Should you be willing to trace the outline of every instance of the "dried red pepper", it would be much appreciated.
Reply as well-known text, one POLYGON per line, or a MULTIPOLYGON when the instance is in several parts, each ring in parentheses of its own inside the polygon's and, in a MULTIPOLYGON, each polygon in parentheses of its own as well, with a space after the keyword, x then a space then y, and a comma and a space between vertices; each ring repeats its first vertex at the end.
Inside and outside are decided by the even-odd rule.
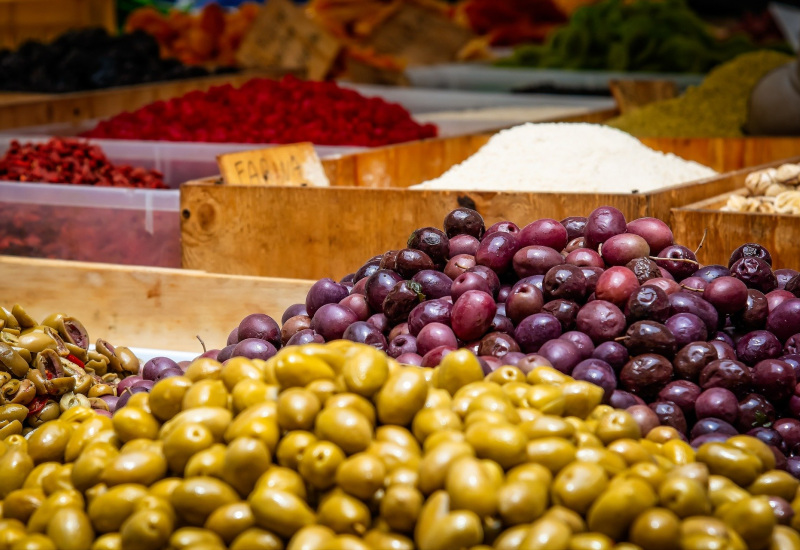
POLYGON ((16 181, 20 182, 78 184, 111 187, 123 187, 157 189, 166 188, 162 174, 157 171, 124 165, 113 165, 100 147, 79 139, 60 138, 56 137, 42 143, 22 143, 13 140, 5 155, 0 160, 0 181, 16 181))
POLYGON ((307 141, 322 145, 379 146, 437 136, 435 125, 417 123, 403 106, 377 98, 368 98, 353 90, 340 87, 334 82, 309 82, 288 76, 282 80, 253 79, 237 89, 229 85, 215 87, 205 92, 195 91, 178 98, 153 103, 131 113, 123 113, 101 123, 83 136, 99 138, 204 142, 263 143, 293 143, 307 141))

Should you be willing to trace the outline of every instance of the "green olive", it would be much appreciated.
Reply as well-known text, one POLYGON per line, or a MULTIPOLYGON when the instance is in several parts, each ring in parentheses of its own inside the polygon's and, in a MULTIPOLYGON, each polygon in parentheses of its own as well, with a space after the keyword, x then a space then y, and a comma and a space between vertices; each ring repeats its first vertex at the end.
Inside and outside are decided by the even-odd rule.
POLYGON ((482 381, 484 377, 482 368, 475 355, 467 350, 463 349, 447 354, 442 360, 439 367, 438 386, 453 395, 461 388, 472 382, 482 381))
POLYGON ((176 473, 183 473, 190 458, 197 453, 210 447, 214 444, 214 437, 210 430, 201 424, 195 423, 185 423, 172 431, 164 440, 164 455, 166 459, 170 470, 176 473))
POLYGON ((28 409, 24 405, 16 404, 7 404, 0 407, 0 420, 9 421, 18 420, 16 421, 22 422, 25 420, 28 414, 28 409))
POLYGON ((201 476, 208 476, 222 479, 224 472, 224 466, 226 451, 226 447, 221 444, 215 444, 210 447, 199 452, 192 456, 187 463, 184 472, 184 477, 189 478, 201 476))
POLYGON ((226 544, 230 544, 243 533, 251 528, 255 525, 254 517, 249 505, 245 502, 237 502, 220 507, 214 511, 208 518, 205 524, 205 528, 217 534, 226 544))
POLYGON ((602 494, 596 499, 589 510, 587 517, 589 529, 606 535, 618 541, 639 513, 655 505, 657 499, 653 489, 646 482, 633 478, 619 483, 602 494))
POLYGON ((95 530, 100 533, 107 533, 119 531, 125 521, 134 511, 136 503, 147 495, 147 490, 143 485, 126 484, 113 487, 90 502, 87 512, 95 530))
POLYGON ((283 430, 309 430, 313 428, 315 419, 321 408, 321 404, 317 396, 308 390, 300 388, 290 388, 280 394, 277 403, 277 417, 278 423, 283 430))
MULTIPOLYGON (((445 390, 428 386, 428 391, 424 407, 426 409, 432 409, 439 408, 450 409, 453 400, 449 393, 445 390)), ((426 376, 427 372, 422 372, 423 376, 426 376)))
POLYGON ((149 489, 151 496, 158 497, 164 499, 168 502, 170 502, 171 496, 175 489, 179 486, 182 481, 182 479, 175 477, 163 479, 153 484, 149 489))
POLYGON ((372 439, 372 427, 366 417, 355 409, 346 408, 326 407, 317 415, 315 427, 316 435, 321 439, 325 439, 334 443, 347 454, 353 454, 366 450, 372 439))
POLYGON ((196 382, 185 392, 183 396, 181 409, 186 410, 199 407, 214 407, 227 408, 229 396, 225 386, 221 380, 209 379, 204 379, 196 382))
POLYGON ((315 522, 315 514, 305 501, 296 495, 287 491, 260 488, 250 495, 248 500, 257 526, 275 533, 283 537, 288 538, 295 534, 298 530, 315 522))
POLYGON ((109 418, 97 415, 93 415, 93 417, 81 423, 72 433, 64 451, 64 459, 69 462, 76 460, 86 446, 93 441, 96 436, 100 431, 112 428, 112 422, 109 418))
POLYGON ((386 354, 370 346, 361 346, 345 354, 345 359, 340 371, 348 391, 368 398, 373 396, 389 378, 389 368, 386 354))
POLYGON ((191 525, 199 526, 204 524, 210 514, 219 507, 238 501, 239 497, 229 485, 219 479, 201 476, 187 479, 180 484, 171 495, 170 501, 179 516, 191 525))
MULTIPOLYGON (((230 410, 218 407, 200 407, 180 412, 163 424, 159 433, 159 437, 163 440, 167 438, 172 430, 184 423, 198 423, 203 425, 210 430, 216 441, 222 441, 224 434, 231 424, 233 416, 230 410)), ((127 406, 122 410, 128 409, 127 406)))
POLYGON ((60 464, 53 462, 49 462, 40 464, 34 467, 27 476, 23 485, 23 488, 35 488, 42 489, 42 480, 53 472, 61 467, 60 464))
POLYGON ((622 472, 626 469, 627 465, 623 458, 617 454, 609 451, 601 447, 584 447, 578 449, 576 453, 576 460, 583 462, 591 462, 599 465, 604 468, 609 476, 613 476, 622 472))
POLYGON ((9 519, 16 519, 26 524, 34 512, 44 503, 46 496, 42 490, 38 489, 27 489, 23 488, 10 492, 3 501, 4 518, 9 519))
POLYGON ((550 470, 541 464, 533 463, 526 463, 515 467, 508 471, 506 478, 507 482, 522 481, 531 481, 535 483, 541 483, 545 488, 549 489, 553 476, 550 470))
POLYGON ((452 442, 445 442, 436 447, 424 456, 419 466, 419 489, 425 494, 430 494, 440 489, 444 488, 448 470, 458 459, 468 456, 475 456, 475 449, 466 443, 452 442))
POLYGON ((149 450, 122 453, 113 459, 105 468, 100 479, 109 486, 131 483, 149 485, 165 477, 168 469, 167 462, 162 453, 149 450))
POLYGON ((9 448, 0 458, 0 498, 4 498, 12 491, 21 488, 27 477, 34 467, 34 460, 26 451, 26 449, 16 448, 9 448))
POLYGON ((186 370, 184 374, 189 379, 194 382, 207 379, 219 379, 223 368, 223 365, 217 361, 209 358, 201 358, 193 361, 186 370))
POLYGON ((506 481, 499 490, 497 494, 498 509, 500 516, 506 525, 514 525, 533 522, 543 514, 548 504, 547 487, 540 482, 525 480, 517 480, 513 481, 506 481))
POLYGON ((556 437, 545 437, 530 441, 525 449, 527 460, 543 466, 549 470, 553 474, 557 473, 565 466, 574 460, 577 453, 576 446, 564 439, 556 437))
POLYGON ((443 408, 424 408, 415 415, 412 424, 412 431, 417 440, 424 442, 426 438, 437 431, 446 430, 462 430, 462 420, 456 413, 449 409, 443 408))
POLYGON ((230 550, 283 550, 283 543, 279 537, 268 531, 255 527, 253 527, 243 532, 234 540, 230 546, 230 550))
POLYGON ((383 424, 392 424, 404 426, 409 425, 420 410, 424 407, 428 394, 428 386, 423 373, 416 367, 404 367, 391 375, 376 396, 376 407, 378 417, 383 424))
POLYGON ((232 404, 235 412, 239 413, 252 406, 268 401, 272 401, 276 400, 280 389, 277 385, 271 385, 259 380, 253 380, 249 378, 245 378, 237 383, 231 391, 232 404))
POLYGON ((17 540, 11 547, 11 550, 57 550, 55 545, 51 539, 44 535, 40 534, 30 534, 21 539, 17 540))
POLYGON ((475 546, 483 541, 483 530, 479 516, 469 511, 450 511, 449 497, 445 491, 437 491, 426 502, 419 515, 414 537, 418 547, 433 550, 443 550, 475 546))
POLYGON ((367 453, 358 453, 345 460, 336 471, 335 478, 335 483, 346 492, 364 500, 370 500, 384 484, 384 479, 386 475, 386 468, 381 460, 374 456, 367 453))
POLYGON ((770 548, 774 550, 800 550, 800 534, 795 530, 790 527, 782 525, 778 525, 774 529, 771 540, 770 548))
POLYGON ((71 507, 64 507, 55 511, 47 526, 47 535, 59 550, 90 550, 94 537, 94 532, 90 520, 82 510, 71 507))
POLYGON ((183 527, 173 532, 169 538, 168 548, 171 550, 189 550, 198 549, 209 550, 212 548, 224 549, 224 544, 218 535, 206 529, 195 527, 183 527))
POLYGON ((336 394, 338 390, 335 381, 328 379, 319 379, 311 382, 305 386, 305 388, 315 394, 318 398, 321 404, 325 406, 329 398, 336 394))
POLYGON ((224 434, 225 441, 231 441, 237 437, 248 436, 252 436, 265 430, 267 431, 258 439, 262 439, 272 450, 277 444, 277 437, 280 431, 277 422, 277 407, 276 403, 272 401, 268 401, 250 406, 246 409, 237 415, 224 434), (274 442, 270 442, 273 437, 270 433, 274 431, 274 442))
POLYGON ((663 506, 682 518, 698 515, 708 515, 711 510, 711 505, 703 487, 698 481, 689 478, 673 477, 665 480, 658 489, 659 498, 663 506))
POLYGON ((742 450, 758 458, 761 462, 765 470, 775 469, 775 456, 770 449, 765 443, 754 437, 745 435, 737 435, 726 440, 726 444, 742 450))
POLYGON ((251 361, 243 357, 237 357, 228 360, 223 366, 221 373, 221 378, 226 387, 229 392, 233 392, 236 385, 244 379, 263 382, 263 372, 251 361))
POLYGON ((364 544, 371 548, 381 548, 389 550, 414 550, 415 546, 411 539, 400 534, 382 531, 377 529, 372 529, 365 534, 362 540, 364 544))
POLYGON ((227 448, 224 461, 223 479, 244 497, 250 493, 259 477, 268 469, 271 463, 270 453, 266 446, 261 440, 247 437, 240 437, 230 442, 227 448))
POLYGON ((413 529, 415 525, 423 504, 424 498, 420 491, 411 485, 399 485, 395 484, 388 487, 380 503, 380 515, 392 529, 402 532, 409 532, 413 529))
POLYGON ((54 469, 51 473, 42 479, 42 490, 48 496, 56 491, 69 490, 74 490, 76 489, 72 483, 73 464, 63 464, 58 469, 54 469))
POLYGON ((542 415, 531 421, 525 422, 520 424, 520 428, 530 440, 546 437, 561 437, 567 439, 571 439, 575 433, 575 429, 573 425, 558 416, 548 415, 542 415))
POLYGON ((61 462, 64 458, 64 452, 72 434, 72 426, 60 420, 54 420, 45 424, 34 431, 28 440, 28 452, 31 458, 38 464, 44 462, 61 462))
POLYGON ((786 471, 778 470, 770 470, 758 476, 754 482, 748 487, 748 491, 754 495, 773 495, 781 497, 788 501, 793 500, 800 485, 800 481, 786 471))
POLYGON ((297 387, 303 387, 316 379, 335 379, 335 372, 327 362, 320 358, 293 351, 288 351, 291 348, 285 348, 287 351, 278 355, 275 362, 275 377, 282 388, 297 387))
POLYGON ((323 490, 329 488, 335 484, 335 476, 338 469, 345 459, 345 454, 337 445, 329 441, 318 441, 311 444, 304 453, 299 463, 298 470, 301 476, 313 487, 323 490))
POLYGON ((345 408, 355 410, 361 413, 368 421, 374 427, 376 423, 376 413, 375 408, 371 402, 362 396, 351 392, 341 392, 329 397, 325 403, 325 408, 345 408))
POLYGON ((767 497, 763 496, 757 496, 730 504, 722 513, 722 520, 740 535, 749 548, 756 550, 768 547, 772 532, 777 522, 767 497))
POLYGON ((131 515, 122 526, 120 533, 123 548, 133 550, 150 550, 163 547, 169 539, 174 526, 174 518, 161 510, 148 509, 138 511, 131 515))
POLYGON ((608 445, 614 441, 625 438, 630 439, 639 439, 642 435, 638 424, 631 414, 625 411, 619 410, 613 410, 602 415, 598 422, 595 433, 604 445, 608 445))
POLYGON ((663 508, 653 508, 645 511, 635 519, 630 529, 630 541, 638 545, 644 550, 670 550, 679 547, 680 531, 680 519, 670 510, 663 508))
POLYGON ((570 538, 568 550, 611 550, 615 548, 614 541, 605 535, 598 533, 576 533, 570 538))
POLYGON ((754 482, 762 470, 762 463, 757 457, 736 447, 722 443, 708 443, 703 445, 698 449, 696 457, 698 462, 706 463, 711 473, 725 476, 741 486, 747 486, 754 482))
POLYGON ((371 516, 369 508, 361 501, 339 490, 335 490, 325 496, 318 507, 317 520, 320 524, 327 526, 335 532, 341 534, 362 535, 371 527, 371 516))
POLYGON ((500 425, 494 425, 486 423, 476 423, 468 428, 466 432, 466 440, 475 450, 478 457, 494 460, 504 468, 510 468, 525 461, 526 455, 526 446, 528 441, 523 432, 518 426, 510 424, 500 425))
POLYGON ((303 455, 308 447, 317 440, 316 436, 309 432, 297 430, 288 433, 280 440, 276 452, 277 463, 282 466, 296 470, 303 455))
POLYGON ((534 522, 531 526, 527 535, 521 544, 520 550, 567 550, 572 532, 569 527, 563 523, 552 518, 545 517, 534 522))
POLYGON ((24 378, 28 372, 29 366, 27 361, 16 351, 9 345, 4 342, 0 341, 0 366, 18 378, 24 378))
POLYGON ((608 485, 608 476, 602 467, 593 463, 575 462, 565 467, 556 475, 551 488, 552 499, 555 504, 562 505, 581 514, 585 514, 594 501, 605 491, 608 485))
POLYGON ((317 524, 304 526, 296 532, 287 545, 286 550, 322 550, 332 542, 336 535, 330 528, 317 524))
POLYGON ((122 541, 120 533, 108 533, 98 537, 94 542, 90 550, 122 550, 122 541))
POLYGON ((498 491, 500 487, 500 483, 488 468, 486 462, 473 457, 465 456, 453 462, 445 477, 445 488, 450 498, 451 507, 461 510, 470 510, 480 517, 492 516, 497 512, 498 500, 498 491))
POLYGON ((73 464, 73 468, 71 474, 71 481, 75 488, 82 491, 85 491, 101 482, 103 474, 107 467, 118 457, 119 453, 115 446, 102 442, 89 445, 73 464))
POLYGON ((162 421, 166 421, 172 418, 180 412, 184 396, 185 396, 192 384, 191 380, 183 376, 177 376, 164 379, 158 382, 152 389, 150 393, 150 405, 153 416, 162 421))

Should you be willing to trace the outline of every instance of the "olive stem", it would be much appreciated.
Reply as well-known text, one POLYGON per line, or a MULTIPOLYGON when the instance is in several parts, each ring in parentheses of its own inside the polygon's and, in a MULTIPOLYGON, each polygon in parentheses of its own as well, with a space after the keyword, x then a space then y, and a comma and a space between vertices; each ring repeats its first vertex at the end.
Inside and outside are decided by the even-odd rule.
POLYGON ((698 246, 694 252, 695 256, 701 250, 704 245, 708 232, 708 228, 706 228, 705 227, 703 236, 698 246))
POLYGON ((695 265, 699 265, 698 261, 686 258, 666 258, 654 256, 650 256, 649 259, 656 261, 670 261, 690 263, 695 265))
POLYGON ((623 341, 631 338, 629 337, 631 336, 621 336, 616 338, 615 337, 614 341, 623 341))
POLYGON ((201 344, 203 349, 203 353, 206 353, 207 351, 206 346, 204 342, 199 335, 196 335, 196 337, 201 344))
POLYGON ((687 290, 691 291, 700 292, 700 293, 704 292, 704 289, 698 289, 689 287, 683 284, 680 284, 681 287, 687 290))

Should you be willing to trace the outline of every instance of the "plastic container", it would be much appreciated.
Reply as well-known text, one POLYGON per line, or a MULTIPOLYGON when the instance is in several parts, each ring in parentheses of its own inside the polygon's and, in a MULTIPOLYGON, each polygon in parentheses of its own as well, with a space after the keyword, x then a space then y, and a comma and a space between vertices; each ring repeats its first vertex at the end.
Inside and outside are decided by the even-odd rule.
MULTIPOLYGON (((178 187, 184 182, 219 174, 215 155, 265 146, 254 144, 206 144, 109 140, 91 140, 101 146, 112 162, 162 171, 169 190, 103 188, 80 185, 67 185, 9 182, 0 182, 0 254, 68 260, 166 267, 181 267, 179 201, 178 187)), ((31 130, 27 135, 0 135, 0 157, 5 153, 13 139, 28 142, 46 141, 53 126, 49 126, 31 130)), ((329 147, 316 147, 319 157, 358 151, 363 148, 329 147)))

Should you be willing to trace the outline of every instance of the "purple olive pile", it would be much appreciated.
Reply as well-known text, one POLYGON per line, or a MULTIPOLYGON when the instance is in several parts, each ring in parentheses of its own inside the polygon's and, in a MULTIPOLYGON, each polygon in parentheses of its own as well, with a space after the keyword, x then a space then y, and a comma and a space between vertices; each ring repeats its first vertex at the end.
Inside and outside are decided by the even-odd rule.
POLYGON ((97 340, 94 349, 90 349, 90 341, 86 329, 78 319, 62 314, 51 314, 40 323, 35 320, 19 305, 14 305, 10 311, 0 307, 0 440, 11 435, 26 434, 32 429, 58 417, 67 409, 79 406, 90 407, 109 417, 116 404, 119 393, 137 378, 125 378, 139 370, 139 360, 129 348, 113 346, 101 338, 97 340))
POLYGON ((607 404, 630 410, 645 432, 660 424, 674 427, 695 446, 708 441, 720 441, 740 432, 754 435, 775 449, 779 465, 800 476, 800 361, 800 276, 795 270, 772 269, 770 253, 758 244, 745 244, 731 254, 729 265, 700 266, 692 249, 674 243, 672 230, 659 219, 643 218, 627 222, 621 211, 602 206, 585 218, 540 219, 521 228, 507 220, 486 228, 480 213, 460 207, 445 217, 443 230, 428 226, 414 231, 405 248, 376 256, 339 282, 324 278, 313 285, 304 304, 293 305, 283 314, 282 327, 265 315, 250 315, 232 332, 217 358, 223 361, 235 355, 268 360, 280 346, 345 339, 374 346, 404 364, 432 367, 454 349, 467 348, 478 356, 486 374, 503 365, 515 365, 526 373, 541 364, 603 387, 607 404))

